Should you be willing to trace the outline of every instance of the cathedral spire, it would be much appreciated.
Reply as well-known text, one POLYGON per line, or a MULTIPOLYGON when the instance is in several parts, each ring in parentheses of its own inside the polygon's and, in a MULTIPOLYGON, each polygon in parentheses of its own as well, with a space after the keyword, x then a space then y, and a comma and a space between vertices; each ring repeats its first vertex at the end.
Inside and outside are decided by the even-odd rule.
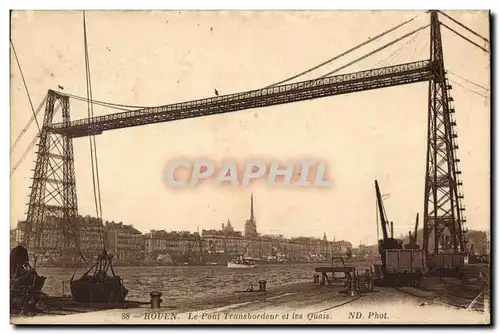
POLYGON ((258 235, 256 227, 256 224, 254 212, 254 203, 253 192, 251 195, 250 216, 250 217, 247 221, 246 219, 245 228, 245 236, 247 236, 253 238, 257 237, 258 235))
POLYGON ((255 221, 254 214, 253 197, 253 192, 251 195, 251 206, 250 219, 252 222, 255 221))

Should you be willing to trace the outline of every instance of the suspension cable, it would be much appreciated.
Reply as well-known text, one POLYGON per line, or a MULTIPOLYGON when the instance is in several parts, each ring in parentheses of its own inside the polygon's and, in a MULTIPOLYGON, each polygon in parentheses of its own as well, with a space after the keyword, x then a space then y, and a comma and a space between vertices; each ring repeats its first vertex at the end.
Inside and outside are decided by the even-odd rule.
POLYGON ((15 49, 12 39, 10 39, 10 43, 16 60, 24 86, 33 114, 36 123, 38 128, 39 133, 41 130, 38 120, 36 118, 35 110, 32 102, 24 75, 16 52, 15 49))
POLYGON ((484 52, 489 53, 489 51, 478 44, 474 42, 468 38, 461 34, 456 31, 450 27, 445 24, 441 22, 440 23, 440 24, 449 30, 454 33, 468 42, 484 51, 484 52))
MULTIPOLYGON (((344 52, 307 70, 302 72, 298 74, 265 87, 262 89, 270 88, 297 78, 305 74, 309 73, 346 55, 388 34, 398 29, 416 19, 418 15, 393 27, 381 33, 373 38, 371 38, 344 52)), ((142 106, 119 104, 113 103, 96 100, 92 100, 92 103, 101 106, 124 111, 134 111, 132 109, 142 109, 153 108, 151 107, 142 106)), ((72 94, 59 92, 59 94, 81 101, 89 102, 89 98, 82 97, 72 94)))
POLYGON ((415 19, 418 15, 396 26, 385 31, 378 35, 373 38, 371 38, 342 53, 319 64, 313 67, 298 74, 283 80, 263 88, 270 88, 284 83, 297 78, 303 75, 311 72, 342 57, 380 38, 401 27, 407 24, 415 19))
POLYGON ((486 42, 489 43, 489 40, 478 33, 474 31, 457 20, 448 15, 443 12, 439 10, 437 12, 443 15, 460 26, 486 42))
POLYGON ((415 57, 417 54, 417 53, 419 50, 420 36, 422 35, 422 31, 418 32, 420 33, 415 34, 411 41, 409 41, 409 43, 408 47, 413 44, 412 53, 410 59, 415 59, 415 57))
MULTIPOLYGON (((99 220, 99 225, 101 232, 101 237, 102 241, 103 249, 105 249, 104 235, 102 224, 102 203, 100 191, 100 186, 98 166, 97 149, 95 137, 94 135, 89 136, 90 142, 91 161, 92 167, 93 188, 94 192, 94 197, 96 209, 97 217, 99 220), (94 168, 94 162, 95 164, 95 171, 94 168)), ((91 120, 94 116, 93 111, 91 77, 88 49, 87 35, 86 20, 85 11, 83 11, 83 18, 84 40, 85 54, 86 74, 87 88, 88 110, 89 117, 91 120)))
POLYGON ((391 59, 388 63, 392 64, 400 57, 403 50, 410 45, 416 40, 419 35, 415 34, 411 39, 407 41, 397 49, 390 54, 385 58, 376 63, 374 66, 378 66, 382 64, 386 64, 384 63, 390 59, 391 59))
MULTIPOLYGON (((20 158, 14 165, 11 170, 10 176, 11 175, 16 171, 19 166, 25 159, 27 155, 36 142, 36 140, 40 137, 40 133, 37 133, 30 143, 26 150, 23 153, 20 158)), ((59 104, 55 107, 54 112, 55 113, 61 105, 59 104)))
POLYGON ((485 97, 483 98, 487 98, 489 97, 465 86, 456 81, 449 79, 449 81, 459 86, 460 87, 469 91, 480 96, 485 97))
POLYGON ((463 77, 447 69, 447 73, 451 74, 467 82, 476 86, 489 92, 491 90, 487 88, 470 80, 463 77))
POLYGON ((12 154, 15 148, 19 141, 24 135, 27 131, 35 119, 38 115, 47 98, 47 95, 46 95, 41 102, 37 108, 35 112, 35 115, 31 117, 27 123, 13 143, 11 147, 10 154, 12 154))
MULTIPOLYGON (((419 16, 418 15, 414 17, 391 28, 372 38, 367 40, 348 50, 303 72, 265 87, 262 89, 270 88, 297 78, 305 74, 309 73, 346 55, 388 34, 409 23, 419 16)), ((125 111, 134 111, 132 109, 142 109, 153 108, 151 107, 120 104, 119 104, 95 100, 92 100, 92 103, 105 107, 125 111)), ((89 98, 82 97, 72 94, 59 92, 59 94, 81 101, 89 102, 89 98)))
POLYGON ((11 171, 10 175, 12 176, 19 166, 24 160, 29 152, 36 143, 37 139, 39 138, 38 133, 32 140, 25 151, 23 153, 20 158, 14 165, 11 170, 11 171))
MULTIPOLYGON (((379 34, 373 38, 371 38, 340 54, 309 69, 298 74, 265 87, 262 89, 270 88, 297 78, 305 74, 309 73, 346 55, 388 34, 398 29, 416 19, 418 15, 391 28, 379 34)), ((135 111, 129 109, 146 109, 151 107, 131 105, 119 104, 96 100, 91 99, 92 104, 94 104, 109 108, 125 111, 135 111)), ((58 92, 60 94, 80 101, 89 102, 89 98, 87 98, 67 93, 58 92)), ((387 47, 393 44, 388 45, 387 47)), ((402 37, 404 38, 408 36, 402 37)), ((394 41, 396 42, 400 40, 394 41)))
MULTIPOLYGON (((351 62, 325 74, 316 79, 323 78, 337 72, 362 60, 402 40, 430 26, 431 25, 427 24, 408 33, 402 36, 363 56, 358 58, 351 62)), ((92 100, 89 97, 85 98, 74 95, 64 93, 61 95, 65 95, 72 98, 77 99, 81 101, 85 101, 92 104, 93 103, 103 105, 101 106, 117 109, 121 109, 113 106, 121 106, 125 107, 142 109, 147 107, 130 106, 118 104, 109 103, 105 102, 92 100)), ((290 80, 290 78, 263 88, 271 87, 280 83, 290 80)), ((92 113, 89 113, 89 119, 92 119, 93 115, 92 113)), ((93 160, 92 150, 91 152, 91 160, 93 160)), ((122 109, 126 111, 132 111, 134 110, 122 109)), ((410 21, 412 20, 402 23, 404 24, 410 21)), ((371 41, 376 38, 369 40, 371 41)), ((88 137, 93 137, 92 135, 88 137)))
MULTIPOLYGON (((151 107, 141 106, 129 105, 119 104, 102 101, 97 100, 93 99, 92 102, 94 104, 116 109, 128 111, 128 109, 124 109, 122 108, 137 109, 142 109, 153 108, 151 107)), ((58 94, 62 95, 78 100, 86 102, 88 102, 88 98, 82 97, 75 95, 66 93, 58 92, 58 94)))
POLYGON ((377 49, 358 58, 340 67, 321 76, 318 79, 324 78, 331 75, 364 59, 390 46, 416 33, 419 31, 424 29, 430 26, 430 24, 426 24, 428 25, 423 26, 412 31, 382 46, 377 49))
MULTIPOLYGON (((376 53, 381 51, 398 42, 430 26, 430 24, 427 24, 408 33, 382 46, 377 49, 358 58, 350 62, 323 75, 315 79, 321 79, 331 75, 356 63, 376 53)), ((302 82, 297 85, 297 88, 302 88, 305 83, 302 82)), ((261 89, 271 88, 274 85, 272 85, 261 89)), ((279 82, 283 83, 284 81, 279 82)), ((246 94, 242 93, 241 95, 246 94)), ((275 85, 279 83, 273 84, 275 85)))
MULTIPOLYGON (((87 38, 86 29, 86 22, 85 11, 83 11, 83 22, 84 44, 85 65, 86 83, 87 104, 88 110, 88 118, 91 119, 93 118, 92 97, 90 78, 89 79, 90 74, 88 52, 87 38)), ((94 155, 93 138, 94 138, 91 134, 89 137, 89 144, 90 152, 93 186, 94 200, 95 204, 96 214, 97 218, 99 218, 99 209, 97 201, 96 185, 94 163, 94 155)))

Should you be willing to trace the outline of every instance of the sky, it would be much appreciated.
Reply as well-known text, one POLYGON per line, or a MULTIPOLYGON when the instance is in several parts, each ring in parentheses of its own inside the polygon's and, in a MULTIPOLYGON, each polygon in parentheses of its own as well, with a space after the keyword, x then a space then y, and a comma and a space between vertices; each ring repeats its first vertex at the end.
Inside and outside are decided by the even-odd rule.
MULTIPOLYGON (((242 230, 249 215, 250 194, 254 193, 257 230, 264 234, 282 234, 288 237, 311 236, 362 243, 376 243, 377 237, 374 179, 378 180, 383 193, 391 194, 384 204, 397 236, 412 229, 416 213, 423 214, 427 119, 427 83, 413 84, 200 118, 108 131, 96 137, 102 200, 103 219, 132 224, 144 233, 151 229, 190 230, 218 228, 229 219, 237 230, 242 230), (308 158, 325 163, 332 186, 320 189, 268 185, 259 180, 244 188, 220 187, 208 181, 191 188, 171 189, 163 183, 165 163, 179 158, 244 161, 250 159, 293 161, 308 158)), ((128 105, 156 106, 214 96, 214 90, 226 94, 260 88, 292 76, 332 57, 410 18, 418 17, 401 29, 301 78, 312 79, 341 66, 416 28, 429 23, 429 14, 414 11, 313 12, 229 12, 127 11, 103 12, 89 11, 86 16, 93 99, 128 105)), ((488 88, 490 79, 489 55, 442 27, 445 65, 452 75, 457 124, 460 165, 462 172, 466 225, 470 229, 488 230, 490 221, 490 105, 487 91, 470 83, 463 78, 488 88)), ((63 86, 65 93, 86 96, 82 13, 76 11, 12 12, 11 34, 34 105, 38 106, 48 90, 63 86)), ((339 72, 346 73, 429 58, 429 28, 339 72)), ((95 215, 88 137, 73 140, 79 213, 95 215)), ((25 217, 35 158, 35 146, 11 177, 11 228, 25 217)), ((11 54, 11 141, 15 140, 32 115, 15 57, 11 54)), ((484 36, 489 36, 488 12, 447 12, 484 36)), ((11 165, 17 162, 38 130, 33 123, 11 154, 11 165)), ((86 118, 86 104, 71 100, 71 119, 86 118)), ((480 44, 480 40, 442 16, 443 22, 480 44)), ((95 115, 114 113, 109 109, 95 107, 95 115)))

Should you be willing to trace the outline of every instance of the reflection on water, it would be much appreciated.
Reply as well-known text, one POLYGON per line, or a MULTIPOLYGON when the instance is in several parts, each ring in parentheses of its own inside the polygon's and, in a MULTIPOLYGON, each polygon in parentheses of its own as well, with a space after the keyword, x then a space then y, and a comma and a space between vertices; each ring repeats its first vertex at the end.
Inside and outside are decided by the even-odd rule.
MULTIPOLYGON (((222 266, 185 266, 175 267, 171 266, 155 267, 142 266, 138 267, 115 267, 115 272, 123 278, 124 284, 130 292, 127 299, 148 301, 150 298, 149 293, 153 291, 159 291, 163 293, 162 300, 177 300, 181 299, 214 296, 232 292, 236 290, 246 290, 252 283, 254 288, 258 288, 258 281, 264 279, 269 287, 312 280, 314 269, 319 264, 299 264, 295 265, 263 265, 255 268, 235 269, 222 266)), ((74 272, 72 268, 42 268, 37 269, 40 274, 47 277, 43 291, 50 295, 61 296, 63 292, 63 281, 65 294, 69 294, 69 280, 74 272)), ((74 278, 79 278, 85 270, 78 270, 74 278)))

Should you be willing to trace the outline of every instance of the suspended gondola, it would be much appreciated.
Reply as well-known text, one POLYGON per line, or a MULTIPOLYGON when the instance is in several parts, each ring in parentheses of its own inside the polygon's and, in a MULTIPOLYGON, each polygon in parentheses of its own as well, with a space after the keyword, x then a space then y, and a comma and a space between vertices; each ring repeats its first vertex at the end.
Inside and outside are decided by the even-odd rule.
POLYGON ((98 257, 96 263, 78 279, 74 279, 75 273, 71 278, 70 283, 71 293, 74 300, 80 303, 123 303, 129 291, 124 286, 121 277, 116 275, 112 263, 113 256, 107 253, 105 247, 102 252, 98 257))

